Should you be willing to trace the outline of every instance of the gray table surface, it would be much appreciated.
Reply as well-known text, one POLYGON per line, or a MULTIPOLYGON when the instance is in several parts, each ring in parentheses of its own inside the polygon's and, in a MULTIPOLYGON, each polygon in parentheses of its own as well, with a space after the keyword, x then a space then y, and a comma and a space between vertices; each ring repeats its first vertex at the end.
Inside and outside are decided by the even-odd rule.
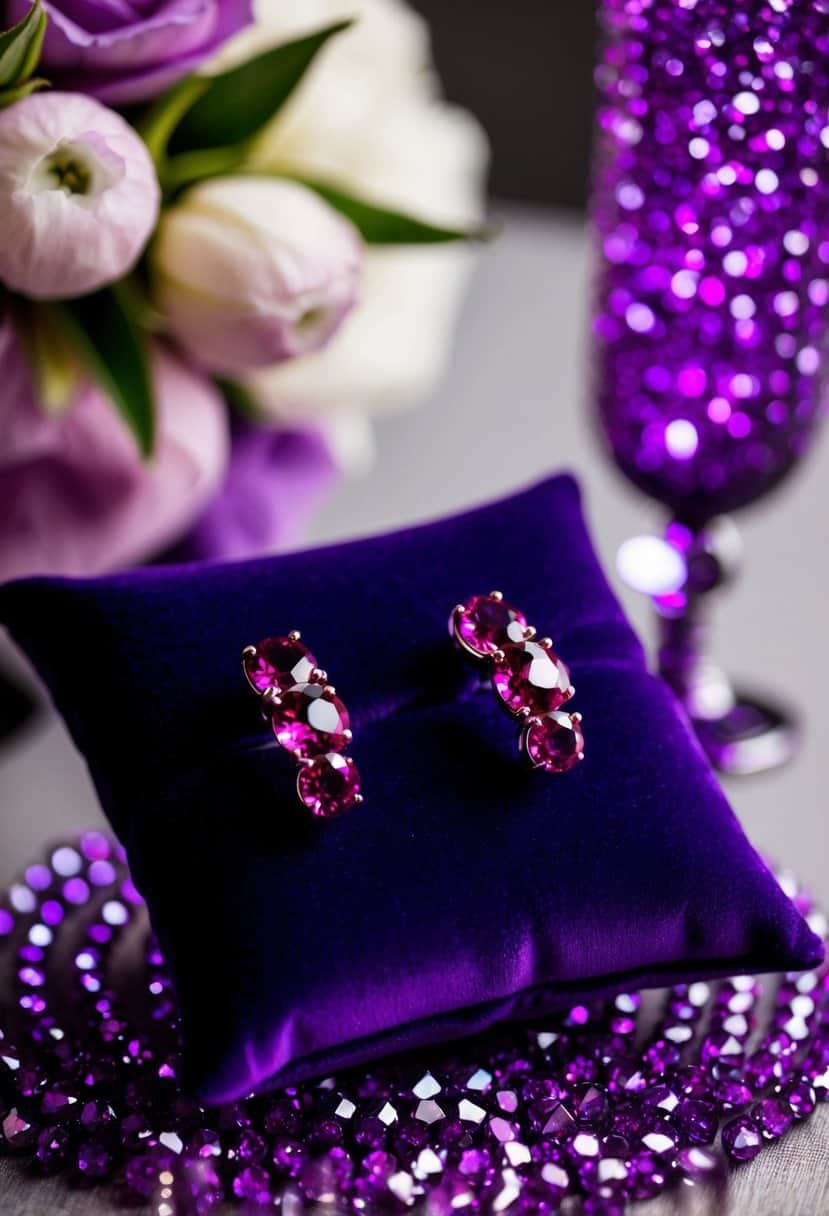
MULTIPOLYGON (((581 223, 567 216, 509 207, 502 238, 482 256, 461 323, 452 366, 432 400, 416 412, 384 419, 377 430, 379 460, 370 475, 341 487, 315 523, 314 541, 371 532, 434 515, 505 493, 556 468, 569 467, 581 478, 597 545, 610 572, 622 539, 660 526, 659 510, 632 491, 607 465, 591 427, 587 385, 589 248, 581 223)), ((727 791, 751 838, 771 857, 791 868, 829 906, 829 820, 824 809, 829 713, 825 635, 829 589, 825 523, 829 496, 829 441, 823 441, 786 489, 742 519, 747 564, 738 585, 717 604, 715 648, 730 670, 800 706, 807 728, 802 752, 792 766, 769 776, 728 783, 727 791)), ((4 883, 54 835, 101 820, 87 774, 58 721, 48 716, 0 756, 0 883, 4 883)), ((642 1206, 643 1213, 728 1213, 732 1216, 825 1216, 829 1211, 829 1109, 824 1108, 814 1120, 735 1175, 725 1198, 695 1195, 642 1206)), ((6 1216, 103 1213, 114 1210, 107 1196, 68 1192, 59 1181, 33 1185, 11 1164, 0 1160, 0 1211, 6 1216)), ((647 604, 615 583, 628 609, 646 637, 651 624, 647 604)), ((4 660, 17 661, 1 639, 4 660)))

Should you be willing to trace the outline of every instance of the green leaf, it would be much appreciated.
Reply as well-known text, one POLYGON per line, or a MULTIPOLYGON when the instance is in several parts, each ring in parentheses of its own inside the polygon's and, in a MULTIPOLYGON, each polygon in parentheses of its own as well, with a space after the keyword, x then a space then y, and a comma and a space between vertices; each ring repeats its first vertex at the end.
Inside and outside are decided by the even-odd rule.
POLYGON ((302 184, 313 190, 352 222, 367 244, 380 245, 446 243, 467 240, 488 240, 493 235, 492 230, 484 227, 466 230, 434 225, 400 211, 384 207, 358 198, 331 184, 315 180, 299 178, 302 184))
POLYGON ((238 146, 224 148, 214 148, 182 153, 171 158, 160 170, 161 182, 166 193, 172 194, 188 185, 198 181, 231 173, 244 164, 245 148, 238 146))
POLYGON ((247 388, 240 382, 216 377, 215 382, 230 409, 246 420, 252 422, 261 421, 261 409, 253 396, 247 388))
POLYGON ((53 306, 64 336, 90 375, 110 398, 134 435, 144 458, 151 456, 154 442, 155 416, 146 349, 140 332, 134 324, 115 290, 104 289, 91 295, 53 306))
POLYGON ((71 403, 81 379, 83 370, 55 320, 50 304, 20 300, 17 306, 22 312, 15 327, 19 338, 25 349, 33 376, 38 404, 47 415, 54 416, 61 414, 71 403))
POLYGON ((33 72, 39 60, 48 18, 41 8, 40 0, 36 0, 30 10, 18 25, 0 35, 0 88, 16 85, 26 80, 33 72))
POLYGON ((36 91, 49 86, 50 82, 43 78, 34 77, 24 83, 7 89, 0 90, 0 109, 9 106, 36 91))
POLYGON ((185 151, 239 144, 252 139, 274 116, 288 99, 322 48, 331 38, 351 25, 351 21, 340 21, 305 37, 275 47, 220 75, 198 79, 206 82, 206 88, 184 115, 170 142, 175 151, 185 151))
POLYGON ((191 75, 187 77, 157 101, 137 127, 157 166, 163 165, 168 144, 173 133, 183 117, 209 86, 209 78, 191 75))

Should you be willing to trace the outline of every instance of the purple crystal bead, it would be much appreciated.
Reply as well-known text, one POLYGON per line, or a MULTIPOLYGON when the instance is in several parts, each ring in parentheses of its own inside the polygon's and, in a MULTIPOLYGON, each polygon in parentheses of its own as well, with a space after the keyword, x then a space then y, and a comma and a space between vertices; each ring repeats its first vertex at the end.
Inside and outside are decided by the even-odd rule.
POLYGON ((754 1119, 765 1139, 774 1140, 778 1139, 788 1131, 794 1120, 794 1115, 788 1102, 781 1096, 770 1096, 757 1103, 753 1112, 754 1119))
POLYGON ((676 1160, 676 1166, 682 1174, 696 1182, 704 1182, 718 1175, 722 1170, 722 1158, 714 1151, 705 1147, 695 1145, 679 1149, 676 1160))
POLYGON ((232 1178, 232 1191, 235 1196, 249 1205, 265 1207, 273 1207, 273 1197, 271 1190, 270 1178, 267 1170, 257 1165, 248 1165, 240 1169, 232 1178))
POLYGON ((129 1194, 138 1200, 147 1201, 151 1199, 160 1187, 159 1176, 169 1163, 163 1156, 151 1152, 129 1157, 124 1170, 124 1183, 129 1194))
POLYGON ((693 1145, 708 1145, 713 1143, 718 1127, 719 1119, 717 1109, 714 1103, 698 1098, 685 1098, 680 1105, 677 1112, 679 1127, 685 1138, 693 1145))
POLYGON ((742 1114, 726 1123, 722 1131, 722 1144, 725 1151, 731 1159, 737 1162, 746 1162, 757 1156, 761 1149, 763 1142, 761 1132, 750 1117, 742 1114))
POLYGON ((667 1167, 664 1161, 652 1153, 646 1150, 641 1150, 631 1160, 631 1174, 628 1189, 631 1198, 637 1200, 644 1200, 652 1198, 661 1193, 666 1185, 668 1177, 667 1167))
POLYGON ((797 1121, 809 1118, 816 1108, 816 1097, 815 1092, 811 1085, 805 1080, 792 1081, 781 1089, 781 1096, 788 1104, 793 1116, 797 1121))
POLYGON ((98 1181, 107 1178, 114 1172, 117 1162, 117 1155, 113 1147, 112 1143, 100 1137, 93 1137, 81 1142, 78 1146, 75 1157, 75 1166, 79 1175, 90 1180, 98 1181))
POLYGON ((35 1152, 35 1159, 36 1167, 41 1173, 48 1174, 55 1173, 64 1168, 69 1158, 72 1141, 70 1133, 64 1127, 50 1127, 42 1130, 37 1137, 35 1152))
POLYGON ((609 1118, 609 1099, 607 1091, 603 1088, 589 1083, 583 1083, 575 1087, 571 1099, 571 1105, 574 1118, 579 1124, 588 1125, 596 1130, 600 1130, 606 1126, 609 1118))
POLYGON ((272 1161, 275 1172, 281 1177, 292 1178, 297 1177, 309 1154, 307 1148, 299 1141, 284 1137, 275 1141, 272 1148, 272 1161))
POLYGON ((246 1164, 262 1162, 266 1154, 266 1145, 264 1139, 256 1132, 250 1129, 243 1129, 235 1135, 228 1138, 226 1145, 229 1158, 246 1164))
POLYGON ((267 1108, 264 1118, 264 1129, 271 1136, 286 1136, 290 1138, 296 1138, 302 1128, 302 1116, 299 1103, 296 1098, 281 1098, 273 1101, 267 1108))

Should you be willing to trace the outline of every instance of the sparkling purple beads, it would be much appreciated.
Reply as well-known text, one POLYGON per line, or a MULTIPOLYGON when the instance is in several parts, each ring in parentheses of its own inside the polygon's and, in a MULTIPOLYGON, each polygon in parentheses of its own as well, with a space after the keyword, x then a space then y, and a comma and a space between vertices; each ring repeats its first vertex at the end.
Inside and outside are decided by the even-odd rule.
MULTIPOLYGON (((14 967, 14 1000, 0 1020, 0 1149, 39 1175, 59 1175, 170 1216, 205 1216, 229 1201, 245 1210, 335 1211, 361 1216, 394 1212, 550 1214, 576 1200, 585 1214, 617 1216, 633 1201, 656 1197, 679 1178, 698 1185, 720 1182, 729 1163, 746 1163, 829 1099, 829 974, 825 971, 778 977, 771 1009, 759 1016, 760 983, 748 976, 670 988, 657 1018, 642 1024, 639 995, 625 992, 608 1001, 580 1004, 541 1025, 502 1027, 474 1038, 224 1107, 205 1109, 180 1089, 177 1012, 172 987, 120 849, 99 833, 87 833, 77 842, 60 845, 0 897, 1 952, 14 967), (128 983, 112 969, 113 951, 126 931, 143 947, 128 983)), ((787 889, 818 932, 826 933, 826 922, 797 889, 787 889)))
POLYGON ((629 478, 692 524, 743 505, 772 487, 804 452, 820 414, 829 296, 829 16, 824 0, 773 0, 755 5, 722 0, 602 0, 603 49, 596 75, 599 102, 594 207, 602 264, 594 328, 598 350, 600 415, 616 461, 629 478))

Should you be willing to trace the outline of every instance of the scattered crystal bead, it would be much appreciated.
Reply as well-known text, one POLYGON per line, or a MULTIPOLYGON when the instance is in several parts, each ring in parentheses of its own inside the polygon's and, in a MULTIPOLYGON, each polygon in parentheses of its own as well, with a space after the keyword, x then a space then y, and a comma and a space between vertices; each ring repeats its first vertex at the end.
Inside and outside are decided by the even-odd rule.
POLYGON ((725 1124, 722 1131, 722 1142, 724 1150, 733 1161, 743 1162, 751 1160, 760 1152, 763 1142, 761 1132, 749 1116, 743 1115, 735 1118, 725 1124))

